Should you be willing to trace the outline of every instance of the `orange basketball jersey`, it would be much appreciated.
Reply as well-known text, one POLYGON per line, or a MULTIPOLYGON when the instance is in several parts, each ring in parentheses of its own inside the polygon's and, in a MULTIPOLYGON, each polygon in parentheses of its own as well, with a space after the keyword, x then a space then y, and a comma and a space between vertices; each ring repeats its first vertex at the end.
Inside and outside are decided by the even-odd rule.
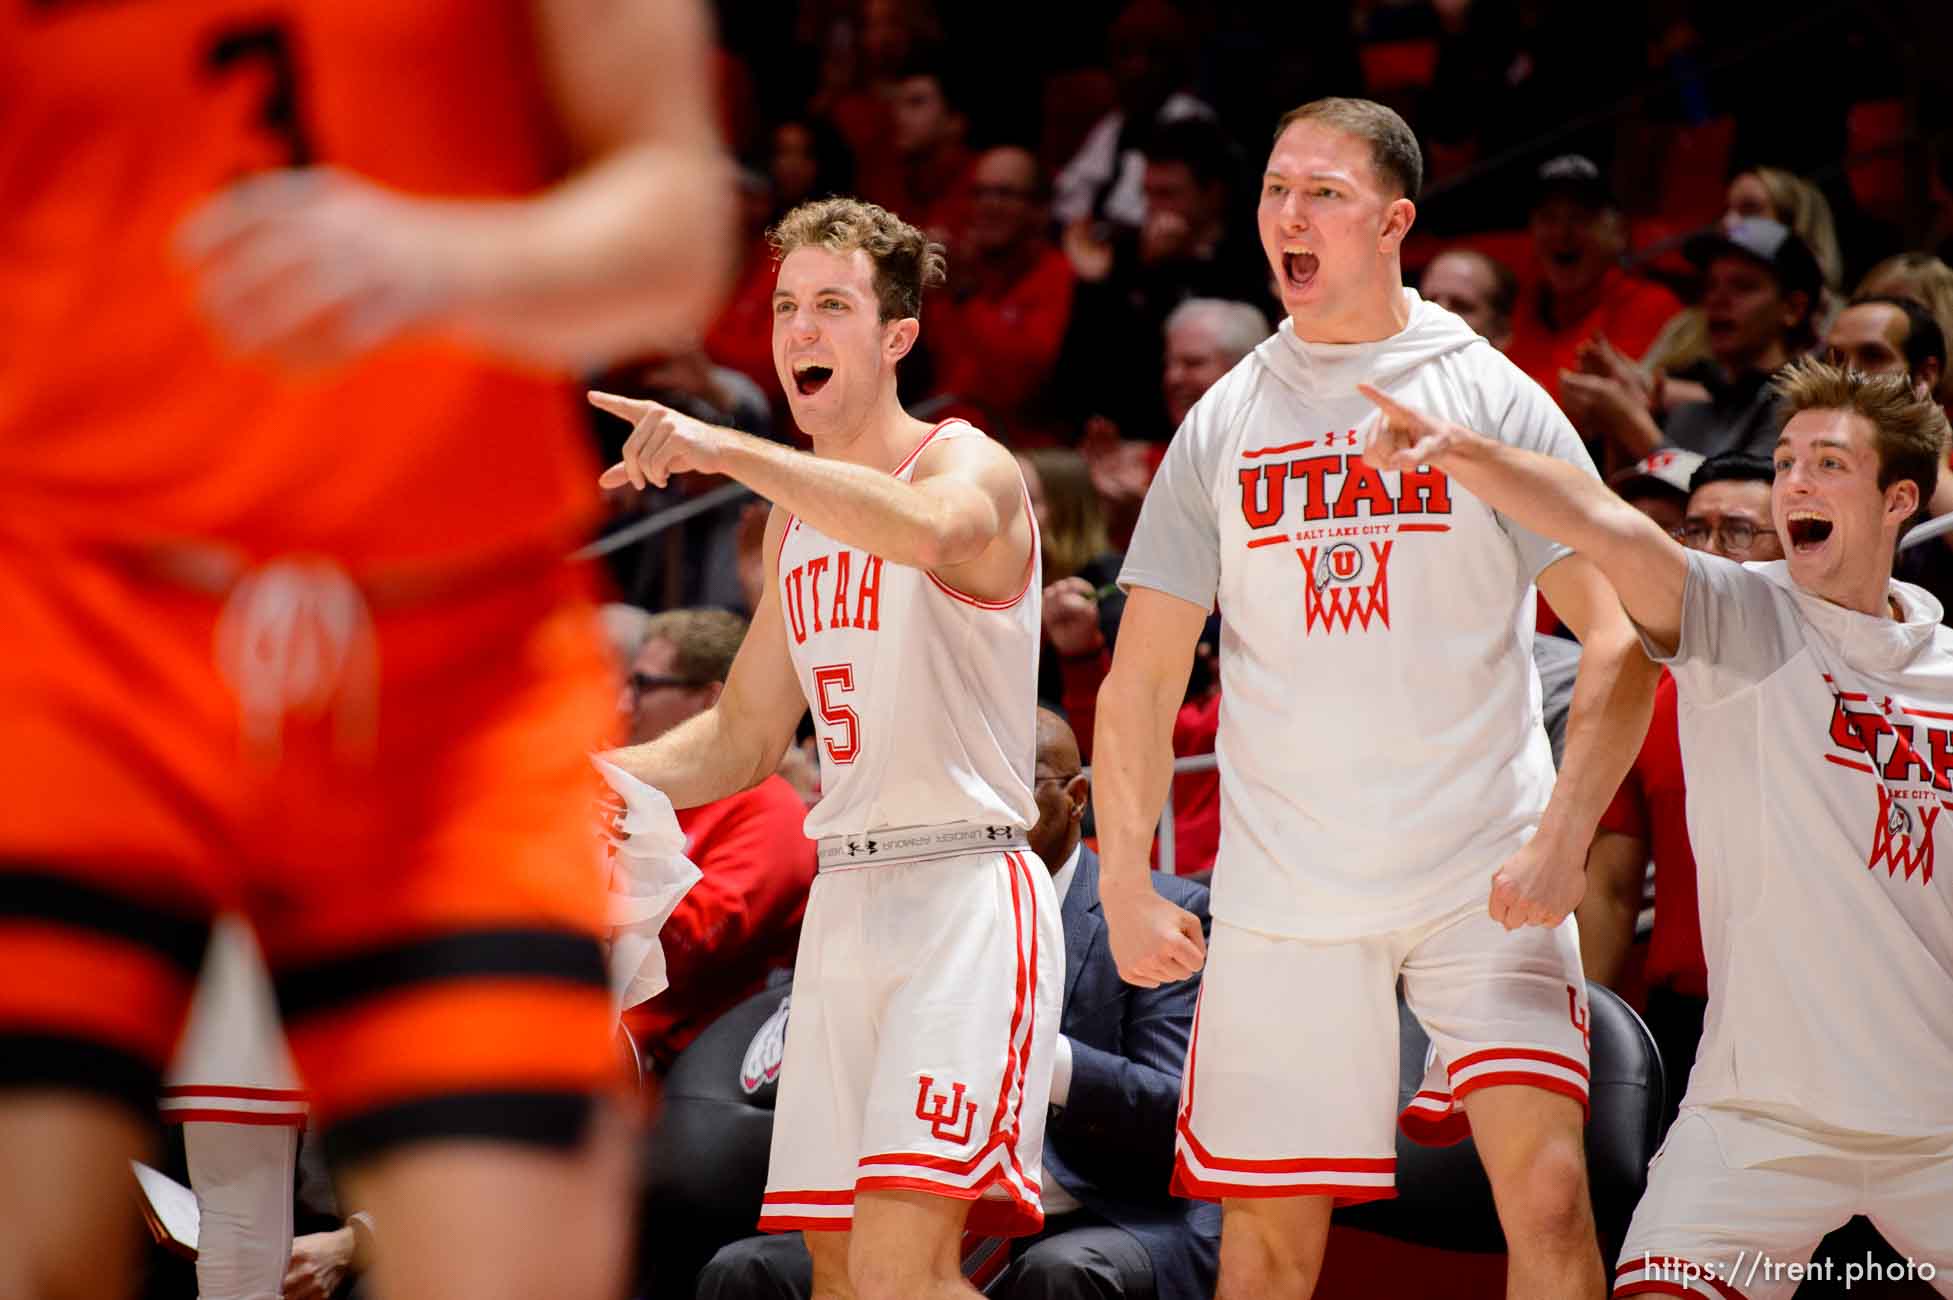
POLYGON ((508 0, 0 0, 0 524, 76 540, 228 539, 250 554, 326 551, 352 567, 433 562, 570 540, 593 490, 573 393, 564 383, 444 342, 402 340, 346 368, 302 376, 228 353, 195 309, 193 285, 171 248, 184 217, 227 184, 260 169, 316 164, 340 167, 400 192, 501 198, 539 191, 569 166, 544 92, 529 4, 508 0))

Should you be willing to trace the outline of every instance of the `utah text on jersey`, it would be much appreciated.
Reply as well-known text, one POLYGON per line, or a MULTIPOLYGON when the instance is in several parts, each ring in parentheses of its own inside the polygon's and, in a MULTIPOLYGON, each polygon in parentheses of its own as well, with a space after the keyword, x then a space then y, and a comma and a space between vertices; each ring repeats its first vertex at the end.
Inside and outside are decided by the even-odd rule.
POLYGON ((1402 516, 1450 515, 1452 507, 1447 478, 1441 471, 1427 466, 1408 471, 1378 471, 1365 462, 1359 450, 1330 450, 1357 446, 1358 432, 1354 430, 1263 448, 1243 450, 1237 472, 1242 516, 1252 530, 1280 528, 1290 521, 1289 482, 1296 481, 1300 507, 1299 528, 1252 537, 1249 548, 1289 544, 1300 562, 1305 594, 1305 633, 1368 630, 1373 620, 1389 628, 1388 566, 1396 541, 1407 534, 1448 532, 1451 524, 1402 516))
POLYGON ((1865 693, 1840 691, 1827 673, 1825 680, 1835 698, 1828 736, 1835 751, 1823 756, 1835 765, 1870 775, 1876 779, 1878 803, 1867 866, 1874 870, 1883 862, 1889 874, 1911 879, 1917 872, 1921 886, 1931 882, 1935 863, 1934 840, 1937 818, 1953 805, 1953 727, 1953 713, 1914 708, 1888 695, 1875 702, 1865 693), (1916 743, 1922 726, 1927 743, 1916 743))

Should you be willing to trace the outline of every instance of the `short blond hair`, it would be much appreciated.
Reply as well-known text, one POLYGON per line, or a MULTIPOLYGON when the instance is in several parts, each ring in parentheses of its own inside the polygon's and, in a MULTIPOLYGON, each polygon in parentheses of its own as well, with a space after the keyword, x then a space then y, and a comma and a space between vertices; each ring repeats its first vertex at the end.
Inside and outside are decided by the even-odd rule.
POLYGON ((697 685, 726 681, 748 628, 747 619, 719 608, 683 608, 653 614, 645 625, 641 646, 663 641, 673 647, 676 675, 697 685))
POLYGON ((1918 488, 1919 511, 1923 513, 1934 491, 1947 445, 1948 427, 1944 414, 1932 399, 1919 397, 1905 373, 1869 374, 1805 358, 1781 370, 1771 385, 1779 398, 1779 413, 1786 422, 1800 412, 1814 410, 1837 411, 1865 419, 1872 426, 1879 465, 1877 484, 1881 491, 1900 480, 1911 480, 1918 488))
POLYGON ((942 284, 946 276, 946 258, 943 246, 930 240, 924 232, 878 205, 851 198, 826 198, 805 203, 789 211, 768 233, 769 242, 780 260, 801 247, 817 246, 842 255, 858 249, 866 253, 874 267, 874 283, 880 319, 884 322, 919 316, 924 290, 942 284))
POLYGON ((1277 141, 1295 122, 1314 121, 1365 141, 1370 146, 1373 169, 1381 180, 1414 202, 1420 197, 1423 174, 1423 157, 1415 133, 1401 115, 1386 105, 1362 98, 1328 97, 1311 101, 1287 112, 1279 121, 1274 135, 1277 141))

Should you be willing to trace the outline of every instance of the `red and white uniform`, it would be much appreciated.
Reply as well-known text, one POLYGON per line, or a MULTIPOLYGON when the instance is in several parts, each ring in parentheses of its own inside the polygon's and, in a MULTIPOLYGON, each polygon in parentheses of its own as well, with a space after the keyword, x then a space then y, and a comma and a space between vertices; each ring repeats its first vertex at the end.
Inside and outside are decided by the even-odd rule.
MULTIPOLYGON (((1034 821, 1035 700, 1041 570, 1035 542, 1021 589, 1008 601, 982 601, 953 590, 927 571, 895 564, 827 537, 801 519, 790 519, 780 544, 779 592, 791 657, 815 718, 821 754, 823 798, 807 817, 806 834, 820 841, 820 863, 802 928, 761 1228, 771 1230, 848 1228, 856 1190, 921 1190, 974 1201, 968 1225, 975 1231, 1017 1236, 1040 1226, 1039 1173, 1064 967, 1059 909, 1047 871, 1025 845, 1024 832, 1034 821)), ((923 448, 940 439, 985 436, 960 420, 939 425, 894 473, 907 481, 923 448)))
POLYGON ((166 1123, 207 1122, 304 1127, 308 1107, 279 1021, 275 1001, 260 949, 248 925, 237 915, 225 915, 214 924, 202 974, 181 1042, 161 1093, 160 1110, 166 1123))
POLYGON ((1347 1201, 1389 1195, 1394 1182, 1395 984, 1399 974, 1440 1055, 1405 1127, 1431 1141, 1463 1134, 1462 1095, 1493 1083, 1524 1083, 1586 1099, 1586 994, 1570 918, 1560 929, 1506 932, 1484 916, 1492 873, 1532 835, 1555 781, 1532 642, 1536 575, 1568 552, 1498 514, 1433 470, 1376 472, 1361 459, 1374 409, 1356 388, 1368 381, 1402 402, 1593 471, 1576 433, 1542 390, 1455 316, 1406 290, 1407 328, 1386 340, 1342 346, 1302 342, 1288 321, 1200 399, 1176 435, 1147 497, 1120 580, 1222 612, 1220 723, 1221 830, 1213 884, 1213 933, 1187 1082, 1178 1185, 1201 1196, 1331 1194, 1347 1201), (1362 1043, 1354 1063, 1322 1045, 1362 1043))
POLYGON ((1868 1216, 1901 1256, 1936 1267, 1940 1292, 1953 1292, 1953 860, 1937 862, 1936 844, 1953 841, 1953 637, 1938 602, 1916 586, 1891 584, 1903 620, 1858 614, 1797 589, 1783 562, 1743 565, 1691 552, 1678 649, 1667 660, 1676 684, 1710 1001, 1706 1026, 1679 1118, 1654 1163, 1624 1249, 1617 1295, 1673 1285, 1663 1293, 1757 1300, 1790 1295, 1796 1279, 1738 1261, 1804 1262, 1822 1236, 1857 1213, 1868 1216))

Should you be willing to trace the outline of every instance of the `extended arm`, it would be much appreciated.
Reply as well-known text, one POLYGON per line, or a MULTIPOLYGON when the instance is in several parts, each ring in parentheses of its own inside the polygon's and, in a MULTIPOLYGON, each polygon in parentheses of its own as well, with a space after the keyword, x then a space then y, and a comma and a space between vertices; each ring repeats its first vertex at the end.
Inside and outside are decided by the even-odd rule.
POLYGON ((1170 791, 1173 724, 1185 693, 1206 611, 1192 603, 1149 588, 1135 587, 1130 592, 1110 673, 1100 690, 1094 744, 1094 785, 1102 862, 1100 892, 1111 947, 1122 978, 1143 988, 1182 979, 1200 968, 1205 955, 1196 918, 1157 895, 1149 880, 1149 851, 1159 813, 1170 791))
MULTIPOLYGON (((634 423, 619 464, 604 472, 602 487, 664 485, 670 474, 688 471, 729 475, 827 535, 898 564, 951 574, 974 563, 1007 583, 1021 579, 1029 559, 1030 532, 1021 474, 1007 449, 987 438, 961 437, 931 444, 918 458, 912 480, 906 483, 881 469, 816 456, 740 432, 706 424, 656 403, 593 391, 591 404, 634 423)), ((989 596, 988 581, 971 586, 972 595, 989 596)))
POLYGON ((1455 424, 1425 417, 1366 385, 1361 389, 1383 412, 1365 456, 1376 468, 1401 469, 1427 464, 1439 468, 1490 507, 1531 530, 1570 547, 1593 563, 1613 588, 1630 618, 1662 649, 1672 651, 1678 642, 1687 569, 1686 552, 1653 522, 1593 476, 1572 464, 1492 440, 1455 424))
POLYGON ((790 658, 779 608, 776 560, 784 517, 775 510, 766 531, 767 584, 718 700, 711 708, 648 743, 615 750, 608 757, 626 772, 663 792, 677 809, 697 806, 752 787, 774 771, 807 706, 790 658))
POLYGON ((735 266, 733 172, 721 146, 714 108, 712 31, 706 7, 694 0, 645 4, 622 0, 541 0, 536 9, 543 65, 561 128, 585 169, 530 201, 462 208, 468 237, 458 241, 480 292, 459 306, 462 329, 517 353, 583 365, 668 346, 704 330, 735 266))
POLYGON ((247 177, 198 207, 179 232, 178 249, 197 269, 199 301, 233 345, 303 366, 340 364, 409 331, 445 332, 548 369, 582 368, 683 343, 701 331, 719 304, 732 270, 734 211, 731 172, 714 123, 710 23, 699 0, 536 0, 534 19, 539 68, 551 100, 554 142, 579 169, 549 189, 521 198, 439 197, 399 192, 329 167, 274 170, 247 177))

